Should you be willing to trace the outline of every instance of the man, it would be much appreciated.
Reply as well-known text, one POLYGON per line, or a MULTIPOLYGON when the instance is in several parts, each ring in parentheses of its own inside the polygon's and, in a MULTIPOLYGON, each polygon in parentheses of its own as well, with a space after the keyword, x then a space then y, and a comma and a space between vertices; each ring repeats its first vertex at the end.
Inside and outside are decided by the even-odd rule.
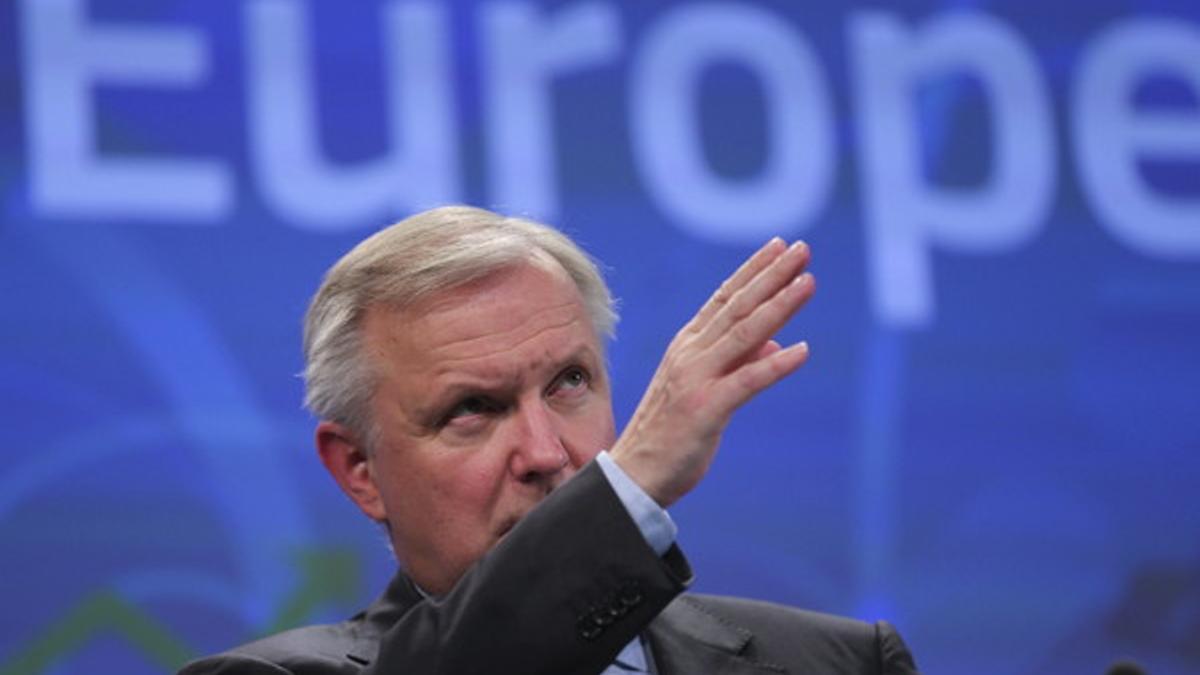
POLYGON ((675 528, 665 511, 704 477, 731 414, 749 398, 797 369, 808 358, 806 343, 783 347, 771 338, 814 292, 807 246, 774 239, 750 257, 673 340, 630 423, 618 438, 614 427, 603 345, 616 323, 610 295, 592 261, 565 236, 543 225, 467 207, 446 207, 419 214, 367 238, 329 271, 309 310, 305 328, 307 403, 319 419, 315 443, 325 467, 362 512, 385 527, 402 570, 377 603, 345 623, 297 629, 191 664, 183 673, 663 673, 916 673, 912 660, 898 635, 885 622, 873 625, 743 600, 682 594, 692 574, 675 541, 675 528))

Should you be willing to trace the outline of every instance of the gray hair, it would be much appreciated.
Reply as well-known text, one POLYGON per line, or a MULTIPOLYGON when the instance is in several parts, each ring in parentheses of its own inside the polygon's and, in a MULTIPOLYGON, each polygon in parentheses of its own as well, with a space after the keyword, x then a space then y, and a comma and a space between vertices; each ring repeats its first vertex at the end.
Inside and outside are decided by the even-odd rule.
POLYGON ((444 206, 419 213, 383 229, 358 244, 327 272, 306 313, 304 331, 306 405, 318 418, 336 422, 354 432, 370 453, 376 443, 369 402, 376 388, 375 374, 363 347, 362 320, 368 310, 379 305, 401 310, 429 296, 479 279, 505 268, 547 258, 556 261, 569 275, 580 292, 596 335, 611 339, 617 318, 614 301, 594 260, 565 235, 547 225, 468 206, 444 206))

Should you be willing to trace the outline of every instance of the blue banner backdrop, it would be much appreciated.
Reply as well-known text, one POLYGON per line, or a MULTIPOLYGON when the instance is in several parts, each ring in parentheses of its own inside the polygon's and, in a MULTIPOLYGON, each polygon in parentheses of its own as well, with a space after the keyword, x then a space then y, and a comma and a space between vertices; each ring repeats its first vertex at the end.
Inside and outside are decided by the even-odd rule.
POLYGON ((312 420, 300 407, 299 319, 324 269, 371 230, 430 205, 463 201, 558 223, 604 261, 624 315, 611 355, 618 419, 627 419, 669 338, 737 262, 774 233, 811 242, 820 293, 781 338, 810 340, 814 358, 800 374, 756 400, 735 419, 709 479, 673 511, 703 591, 739 594, 898 623, 927 672, 978 675, 1094 675, 1120 656, 1139 659, 1153 675, 1200 673, 1200 39, 1200 8, 1190 1, 810 3, 782 2, 396 2, 20 0, 0 5, 0 269, 0 386, 6 453, 0 476, 0 672, 152 674, 279 627, 348 616, 381 588, 394 566, 377 533, 336 490, 311 451, 312 420))

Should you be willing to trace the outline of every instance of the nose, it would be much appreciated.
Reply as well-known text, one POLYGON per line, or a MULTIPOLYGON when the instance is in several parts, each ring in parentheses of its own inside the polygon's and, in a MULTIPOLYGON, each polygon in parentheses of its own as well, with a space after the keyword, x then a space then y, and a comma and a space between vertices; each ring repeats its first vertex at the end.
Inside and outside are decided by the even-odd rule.
POLYGON ((510 468, 513 476, 523 483, 533 483, 548 481, 551 488, 557 481, 553 479, 569 465, 569 455, 563 443, 552 411, 548 410, 545 403, 539 400, 520 407, 512 418, 513 432, 511 439, 510 468))

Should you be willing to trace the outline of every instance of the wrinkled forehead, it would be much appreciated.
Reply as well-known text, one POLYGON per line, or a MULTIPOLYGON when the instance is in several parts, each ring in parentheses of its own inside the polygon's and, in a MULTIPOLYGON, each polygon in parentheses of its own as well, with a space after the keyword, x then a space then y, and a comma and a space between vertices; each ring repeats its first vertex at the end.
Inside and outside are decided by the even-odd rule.
POLYGON ((603 347, 589 316, 581 294, 567 273, 554 261, 504 267, 473 280, 431 295, 402 309, 377 308, 368 314, 365 326, 369 351, 394 369, 410 372, 421 370, 435 362, 446 364, 489 356, 501 359, 506 352, 523 359, 529 357, 524 346, 531 343, 548 352, 576 350, 586 347, 602 358, 603 347))

